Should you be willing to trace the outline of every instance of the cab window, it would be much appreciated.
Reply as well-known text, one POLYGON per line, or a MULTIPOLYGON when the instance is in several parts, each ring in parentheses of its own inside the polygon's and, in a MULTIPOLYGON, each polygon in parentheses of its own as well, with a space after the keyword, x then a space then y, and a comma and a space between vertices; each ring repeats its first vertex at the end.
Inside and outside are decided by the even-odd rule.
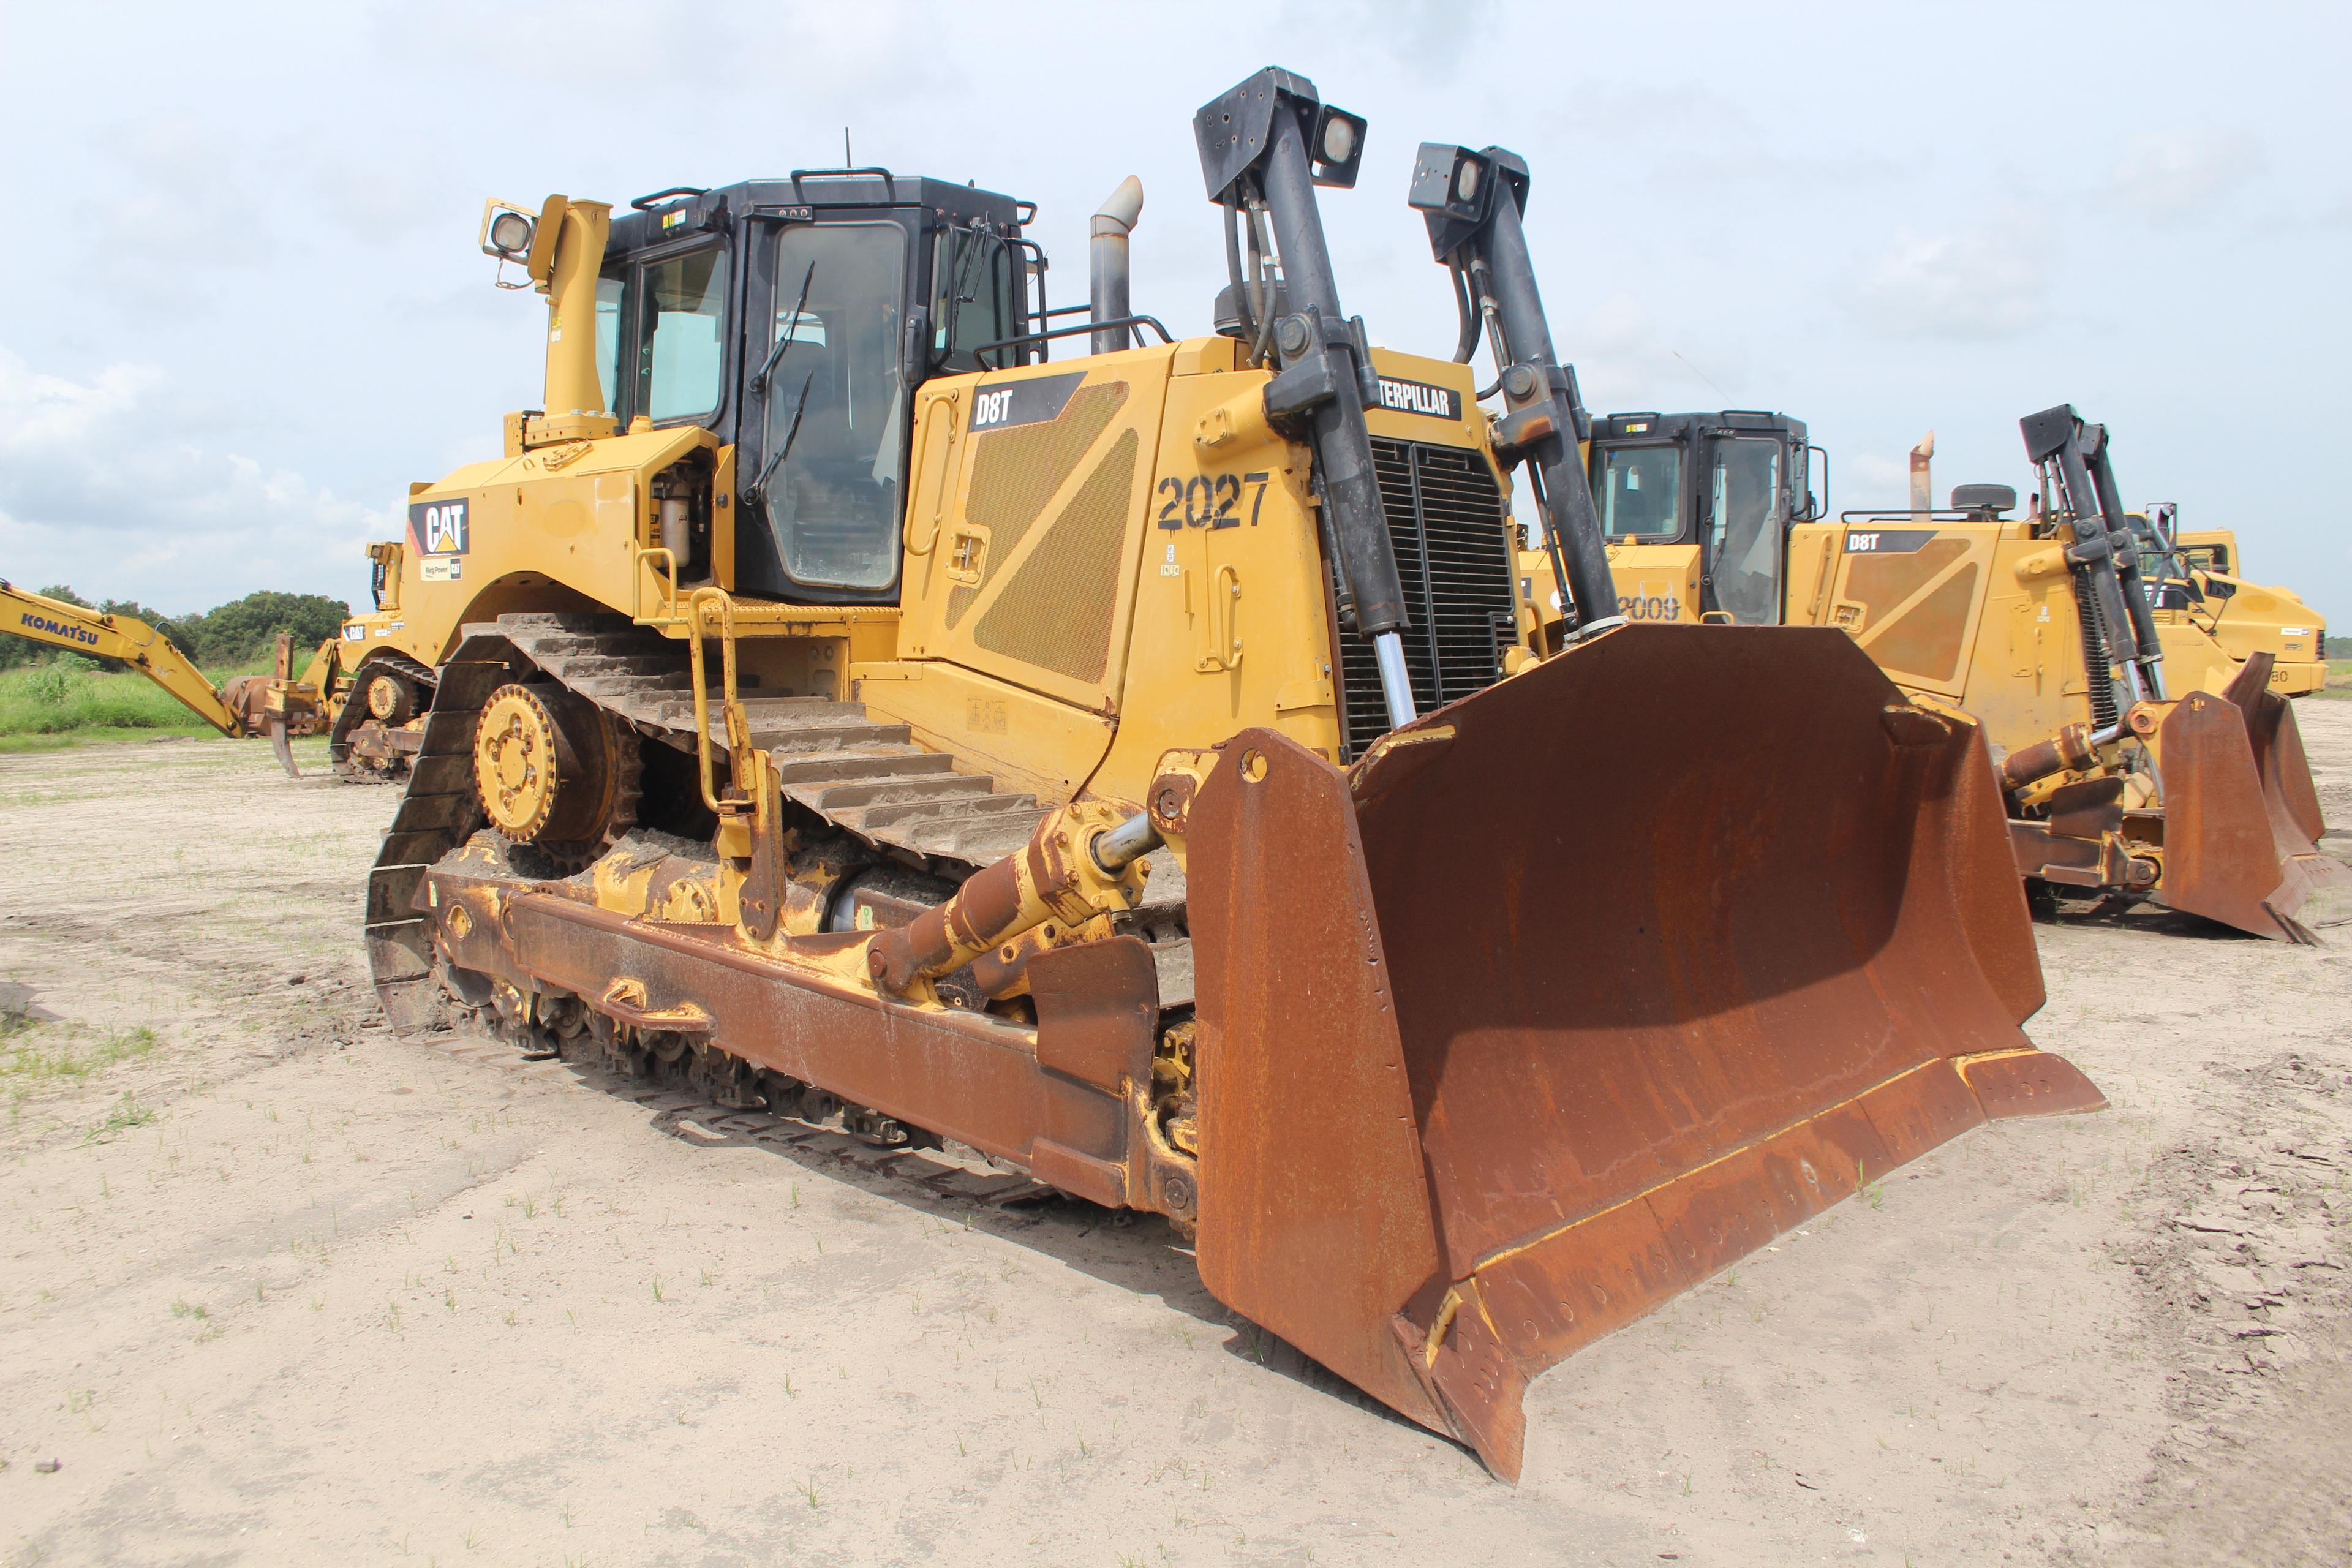
POLYGON ((1681 452, 1677 447, 1662 445, 1613 448, 1603 452, 1597 488, 1604 534, 1612 542, 1672 541, 1681 533, 1679 505, 1682 491, 1681 452))
POLYGON ((895 579, 898 563, 899 491, 905 463, 908 393, 901 368, 906 258, 905 230, 896 224, 793 225, 779 237, 772 309, 755 342, 766 373, 754 495, 763 510, 786 574, 803 585, 857 590, 886 589, 895 579))
POLYGON ((622 309, 625 297, 625 279, 618 275, 606 275, 598 279, 595 310, 595 322, 598 373, 604 411, 619 414, 622 309))
POLYGON ((1737 437, 1713 441, 1708 489, 1708 548, 1717 606, 1742 625, 1774 625, 1780 620, 1780 539, 1786 521, 1780 442, 1768 438, 1737 437))
POLYGON ((723 347, 721 336, 727 269, 725 250, 713 247, 645 266, 642 287, 646 328, 641 357, 641 408, 656 423, 705 416, 716 412, 720 401, 723 347))
MULTIPOLYGON (((942 228, 939 233, 932 318, 935 362, 952 374, 983 369, 973 351, 1013 335, 1016 254, 1003 239, 970 229, 942 228)), ((1003 355, 990 356, 1001 365, 1003 355)))

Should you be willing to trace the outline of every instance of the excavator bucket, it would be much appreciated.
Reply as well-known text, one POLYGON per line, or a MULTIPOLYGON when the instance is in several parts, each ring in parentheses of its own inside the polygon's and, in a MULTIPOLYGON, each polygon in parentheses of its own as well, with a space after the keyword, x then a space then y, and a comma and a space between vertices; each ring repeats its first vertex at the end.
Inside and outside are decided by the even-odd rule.
POLYGON ((2290 702, 2267 689, 2273 656, 2256 651, 2220 697, 2193 691, 2173 707, 2158 731, 2164 810, 2164 870, 2155 895, 2162 903, 2263 936, 2316 944, 2326 928, 2352 922, 2352 869, 2316 847, 2326 827, 2290 702))
POLYGON ((1201 1176, 1197 1262, 1211 1291, 1407 1416, 1466 1441, 1506 1479, 1521 1468, 1524 1389, 1537 1374, 1922 1152, 1990 1118, 2100 1109, 2101 1094, 2068 1062, 2035 1049, 2018 1026, 2044 999, 2032 935, 1983 740, 1969 721, 1910 705, 1843 631, 1638 625, 1611 632, 1393 732, 1346 774, 1269 730, 1231 740, 1190 810, 1188 877, 1198 988, 1201 1176))

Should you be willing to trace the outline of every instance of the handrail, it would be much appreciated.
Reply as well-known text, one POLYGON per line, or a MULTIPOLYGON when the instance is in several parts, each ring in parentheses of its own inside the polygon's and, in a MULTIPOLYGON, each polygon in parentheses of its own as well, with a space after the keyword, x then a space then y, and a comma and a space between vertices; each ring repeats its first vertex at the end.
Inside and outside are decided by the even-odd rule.
POLYGON ((748 721, 740 703, 732 600, 723 589, 709 585, 696 590, 688 599, 688 637, 699 781, 705 805, 716 814, 725 810, 716 787, 709 737, 706 663, 702 647, 707 610, 717 606, 721 644, 722 700, 730 750, 730 801, 740 804, 746 798, 745 781, 750 746, 748 721))
MULTIPOLYGON (((1155 317, 1138 314, 1098 321, 1091 321, 1066 327, 1030 332, 982 344, 970 351, 977 361, 992 351, 1089 332, 1147 325, 1158 332, 1163 344, 1171 343, 1175 341, 1167 328, 1155 317)), ((999 364, 989 368, 1001 370, 1013 367, 999 364)))
MULTIPOLYGON (((640 625, 676 625, 679 617, 677 606, 678 584, 677 564, 674 552, 664 546, 638 547, 634 557, 632 585, 632 619, 640 625), (662 595, 660 612, 655 615, 646 613, 644 603, 646 568, 653 564, 656 555, 667 563, 667 592, 662 595)), ((654 581, 657 588, 663 584, 658 566, 655 566, 654 581)))

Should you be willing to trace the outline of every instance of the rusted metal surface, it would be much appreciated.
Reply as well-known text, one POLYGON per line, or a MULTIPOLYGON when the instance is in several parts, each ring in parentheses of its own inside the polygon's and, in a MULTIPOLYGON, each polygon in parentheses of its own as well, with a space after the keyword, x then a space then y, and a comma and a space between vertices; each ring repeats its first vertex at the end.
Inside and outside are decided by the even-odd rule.
POLYGON ((1029 1164, 1033 1174, 1055 1186, 1108 1205, 1156 1210, 1189 1222, 1194 1213, 1194 1161, 1162 1146, 1144 1131, 1151 1114, 1150 1075, 1160 1007, 1150 946, 1133 937, 1116 937, 1044 952, 1030 961, 1028 972, 1037 1013, 1036 1058, 1039 1068, 1050 1077, 1069 1079, 1125 1100, 1130 1110, 1123 1158, 1104 1151, 1092 1152, 1049 1124, 1031 1142, 1029 1164))
POLYGON ((2245 715, 2257 768, 2270 808, 2301 837, 2315 844, 2327 831, 2292 703, 2259 685, 2242 697, 2246 679, 2243 674, 2231 683, 2228 695, 2245 715))
POLYGON ((2021 1100, 1981 1101, 1961 1064, 1998 1052, 2034 1065, 2008 1070, 2056 1087, 2032 1109, 2101 1103, 2074 1069, 2033 1049, 2016 1026, 2042 999, 2031 931, 1990 763, 1973 726, 1911 706, 1840 631, 1639 626, 1614 632, 1402 730, 1354 770, 1352 824, 1325 767, 1265 731, 1236 737, 1192 810, 1193 928, 1202 966, 1202 1276, 1213 1292, 1417 1420, 1425 1400, 1504 1477, 1517 1473, 1525 1382, 1889 1169, 2021 1100), (1380 1331, 1420 1369, 1402 1397, 1380 1331))
POLYGON ((2064 726, 2054 737, 2011 752, 2000 763, 2000 778, 2008 788, 2018 789, 2060 770, 2087 768, 2096 762, 2096 752, 2090 742, 2089 726, 2078 723, 2064 726))
POLYGON ((2264 936, 2301 942, 2317 942, 2326 929, 2352 921, 2352 869, 2319 851, 2312 827, 2326 828, 2288 701, 2266 690, 2272 657, 2253 654, 2222 697, 2192 691, 2166 716, 2158 739, 2164 772, 2165 863, 2156 895, 2161 902, 2264 936))
MULTIPOLYGON (((514 893, 503 878, 467 876, 451 863, 430 873, 436 943, 455 965, 531 990, 577 994, 605 1016, 694 1036, 752 1065, 822 1088, 846 1100, 1031 1167, 1045 1181, 1105 1203, 1150 1207, 1148 1190, 1129 1194, 1126 1172, 1141 1166, 1135 1100, 1067 1069, 1121 1053, 1133 1071, 1136 1019, 1158 1012, 1148 949, 1129 938, 1034 960, 1041 1024, 1034 1031, 984 1014, 903 1006, 810 968, 782 963, 736 943, 723 928, 633 920, 550 892, 514 893), (1074 1026, 1072 1041, 1051 1038, 1074 1026)), ((793 940, 790 950, 814 957, 861 944, 865 932, 793 940)))
POLYGON ((2095 840, 2123 827, 2124 812, 2121 802, 2126 782, 2119 774, 2081 780, 2053 790, 2045 805, 2051 832, 2064 837, 2095 840))
POLYGON ((1197 1265, 1213 1295, 1405 1415, 1444 1431, 1450 1424, 1412 1368, 1391 1321, 1435 1277, 1440 1255, 1381 929, 1344 776, 1317 755, 1267 730, 1239 734, 1190 806, 1188 882, 1195 963, 1202 1161, 1197 1265))
POLYGON ((2242 715, 2235 706, 2207 692, 2190 692, 2167 716, 2159 732, 2164 777, 2165 866, 2155 897, 2170 907, 2202 915, 2254 933, 2284 939, 2289 933, 2265 903, 2283 880, 2280 858, 2242 715))
POLYGON ((298 778, 301 775, 291 752, 287 724, 281 717, 272 716, 268 720, 268 731, 274 754, 288 776, 298 778))
POLYGON ((2120 888, 2133 885, 2132 858, 2119 839, 2112 837, 2084 839, 2055 836, 2047 823, 2012 819, 2008 823, 2019 875, 2061 885, 2088 889, 2120 888))

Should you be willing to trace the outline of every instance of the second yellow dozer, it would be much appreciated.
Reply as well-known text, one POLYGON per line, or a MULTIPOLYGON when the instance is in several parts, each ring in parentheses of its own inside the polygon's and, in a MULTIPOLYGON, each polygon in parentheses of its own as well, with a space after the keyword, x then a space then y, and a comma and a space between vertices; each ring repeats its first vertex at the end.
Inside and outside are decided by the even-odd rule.
MULTIPOLYGON (((1051 310, 1025 205, 969 185, 845 169, 642 198, 625 216, 582 199, 490 207, 485 243, 549 294, 548 409, 509 418, 507 452, 415 490, 423 544, 401 613, 436 680, 413 773, 368 888, 367 941, 380 997, 397 1026, 467 1012, 509 1037, 908 1151, 955 1142, 1078 1199, 1167 1216, 1217 1298, 1403 1415, 1518 1474, 1528 1380, 1889 1170, 1989 1118, 2098 1107, 2095 1089, 2020 1032, 2043 990, 1980 734, 1949 708, 1905 700, 1841 633, 1616 626, 1538 662, 1516 653, 1507 464, 1559 463, 1563 370, 1517 312, 1507 443, 1498 445, 1464 365, 1371 349, 1340 306, 1314 187, 1352 184, 1366 126, 1272 68, 1207 104, 1194 123, 1209 196, 1223 208, 1232 281, 1217 335, 1175 341, 1129 307, 1126 255, 1142 194, 1131 181, 1093 217, 1088 302, 1051 310)), ((1586 580, 1594 626, 1610 620, 1606 570, 1586 580)))
MULTIPOLYGON (((2273 687, 2267 649, 2235 661, 2195 624, 2158 625, 2132 525, 2118 499, 2106 430, 2061 405, 2020 422, 2047 502, 2015 518, 2016 492, 2005 484, 1959 486, 1948 510, 1929 505, 1930 440, 1914 451, 1911 507, 1828 514, 1810 485, 1809 442, 1801 422, 1765 412, 1612 415, 1595 421, 1588 460, 1615 582, 1635 620, 1842 627, 1912 697, 1958 705, 1982 725, 1997 757, 2018 871, 2038 890, 2123 904, 2147 900, 2273 939, 2312 943, 2352 918, 2352 871, 2317 847, 2326 827, 2291 705, 2273 687), (2185 652, 2188 679, 2168 694, 2164 666, 2185 652)), ((1544 638, 1575 620, 1556 610, 1539 551, 1521 554, 1522 595, 1544 638)))

